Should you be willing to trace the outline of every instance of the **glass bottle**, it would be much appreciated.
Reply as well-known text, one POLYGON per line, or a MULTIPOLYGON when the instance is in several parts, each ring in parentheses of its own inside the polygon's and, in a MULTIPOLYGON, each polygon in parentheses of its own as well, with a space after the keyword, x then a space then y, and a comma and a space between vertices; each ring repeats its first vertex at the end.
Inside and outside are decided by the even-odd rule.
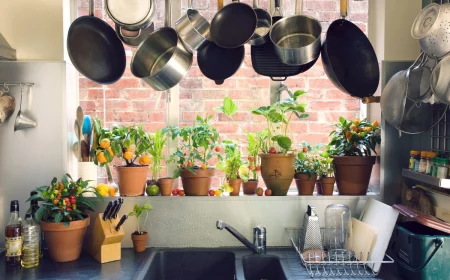
POLYGON ((6 247, 5 260, 8 265, 19 265, 21 257, 22 249, 22 238, 21 225, 19 215, 19 204, 18 200, 12 200, 10 206, 10 215, 8 223, 5 229, 5 243, 6 247))
POLYGON ((428 154, 428 158, 426 170, 426 174, 428 175, 432 175, 433 165, 433 159, 437 157, 437 153, 435 152, 429 152, 428 154))
POLYGON ((426 173, 427 163, 428 159, 429 161, 429 156, 427 151, 422 151, 420 154, 419 168, 418 172, 421 173, 425 174, 426 173))
MULTIPOLYGON (((35 215, 39 207, 38 201, 34 200, 33 199, 30 203, 30 208, 31 216, 36 222, 36 218, 35 215)), ((40 237, 39 248, 39 253, 41 259, 43 256, 43 246, 44 237, 41 231, 40 237)), ((30 196, 32 196, 38 194, 36 191, 32 191, 30 194, 30 196)))
POLYGON ((335 260, 348 260, 353 257, 350 249, 351 245, 352 228, 351 211, 347 205, 339 204, 331 204, 326 208, 325 213, 325 241, 324 247, 328 252, 330 259, 335 260))
POLYGON ((420 160, 419 156, 420 154, 420 152, 415 150, 411 150, 410 153, 409 169, 413 171, 415 166, 416 160, 420 160))
POLYGON ((26 213, 25 220, 22 225, 23 242, 21 259, 21 263, 22 267, 27 268, 35 267, 39 265, 40 251, 40 245, 41 233, 39 224, 36 222, 30 213, 26 213))

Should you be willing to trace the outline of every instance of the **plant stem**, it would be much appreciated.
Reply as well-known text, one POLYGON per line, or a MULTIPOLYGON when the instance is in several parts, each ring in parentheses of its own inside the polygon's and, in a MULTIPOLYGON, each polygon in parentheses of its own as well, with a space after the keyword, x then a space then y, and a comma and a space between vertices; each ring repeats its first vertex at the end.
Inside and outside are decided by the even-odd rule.
POLYGON ((286 124, 285 125, 285 131, 284 136, 287 137, 287 134, 288 126, 291 120, 293 113, 292 111, 291 113, 286 124))
POLYGON ((146 218, 145 218, 143 226, 143 230, 145 230, 146 222, 147 222, 148 214, 149 211, 147 209, 146 214, 146 218))
POLYGON ((108 184, 111 184, 113 181, 111 170, 109 163, 106 163, 105 165, 107 176, 107 180, 108 184))

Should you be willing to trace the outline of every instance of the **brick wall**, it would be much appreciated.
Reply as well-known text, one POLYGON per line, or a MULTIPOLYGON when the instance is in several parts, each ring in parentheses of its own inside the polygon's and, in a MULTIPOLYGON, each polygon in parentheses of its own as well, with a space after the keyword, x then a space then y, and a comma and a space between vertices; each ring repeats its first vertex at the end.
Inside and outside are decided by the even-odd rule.
MULTIPOLYGON (((238 72, 219 87, 214 82, 202 76, 195 58, 192 68, 180 84, 180 108, 179 112, 181 125, 192 124, 198 111, 202 116, 212 114, 214 124, 224 139, 244 139, 244 134, 223 115, 213 111, 213 107, 218 107, 226 95, 230 96, 238 103, 240 110, 238 117, 244 127, 251 131, 257 131, 264 125, 262 119, 249 113, 249 109, 269 104, 269 92, 270 78, 257 75, 251 65, 250 49, 247 45, 244 62, 238 72)), ((104 86, 94 83, 81 76, 79 81, 81 105, 87 114, 98 117, 108 126, 114 123, 128 124, 141 123, 148 132, 166 126, 165 93, 155 91, 139 79, 134 77, 127 66, 124 77, 115 84, 104 86)), ((299 121, 294 121, 291 128, 292 137, 297 144, 304 140, 311 143, 326 142, 332 124, 341 116, 350 118, 359 112, 359 101, 341 92, 333 86, 324 73, 320 58, 315 66, 305 73, 288 79, 285 83, 291 91, 302 89, 308 93, 301 102, 308 104, 309 119, 299 121)), ((339 17, 339 0, 303 0, 303 13, 315 17, 322 23, 324 34, 330 23, 339 17)), ((366 33, 368 17, 368 0, 363 1, 350 1, 349 15, 347 19, 353 21, 366 33)), ((217 2, 212 0, 197 0, 192 3, 208 20, 212 19, 217 9, 217 2)), ((157 0, 157 18, 155 22, 157 29, 163 25, 164 11, 164 0, 157 0)), ((285 0, 282 8, 285 16, 294 14, 295 0, 285 0)), ((100 1, 96 1, 95 14, 114 26, 107 16, 100 1)), ((87 14, 87 0, 78 0, 79 15, 87 14)), ((128 65, 132 55, 132 48, 126 47, 128 65)), ((260 0, 260 8, 267 8, 267 0, 260 0)), ((182 5, 184 14, 188 1, 183 0, 182 5)), ((250 4, 254 1, 245 0, 244 3, 250 4)))

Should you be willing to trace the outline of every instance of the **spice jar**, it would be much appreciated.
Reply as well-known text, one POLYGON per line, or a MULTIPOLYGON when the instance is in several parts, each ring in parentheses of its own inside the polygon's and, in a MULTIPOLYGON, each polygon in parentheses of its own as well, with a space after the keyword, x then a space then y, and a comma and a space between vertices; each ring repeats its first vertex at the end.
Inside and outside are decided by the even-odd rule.
POLYGON ((447 178, 448 170, 448 159, 444 158, 435 158, 436 168, 436 175, 435 177, 443 179, 447 178))
POLYGON ((414 170, 415 165, 416 161, 420 161, 420 152, 415 150, 411 150, 410 153, 409 169, 412 170, 414 170))
POLYGON ((426 172, 427 161, 429 160, 429 156, 427 151, 423 151, 420 153, 420 157, 419 166, 418 172, 421 173, 425 174, 426 172))
POLYGON ((432 175, 433 163, 434 165, 433 159, 437 157, 438 154, 435 152, 429 152, 428 155, 428 157, 426 169, 426 174, 428 175, 432 175))

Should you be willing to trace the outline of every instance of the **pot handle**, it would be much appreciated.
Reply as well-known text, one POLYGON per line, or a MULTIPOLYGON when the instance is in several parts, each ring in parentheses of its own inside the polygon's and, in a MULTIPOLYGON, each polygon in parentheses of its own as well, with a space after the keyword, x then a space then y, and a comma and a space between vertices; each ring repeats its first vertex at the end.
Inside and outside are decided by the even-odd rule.
POLYGON ((340 14, 343 19, 345 19, 347 17, 348 13, 348 0, 340 0, 340 14))
MULTIPOLYGON (((123 38, 132 39, 138 38, 141 34, 141 29, 139 29, 136 36, 127 36, 123 34, 123 31, 122 33, 123 28, 121 25, 119 29, 120 30, 120 34, 123 38)), ((132 31, 125 29, 125 30, 130 32, 134 32, 136 31, 132 31)))
POLYGON ((285 81, 287 78, 288 77, 270 77, 272 81, 279 82, 285 81))
POLYGON ((165 0, 165 13, 164 26, 167 27, 171 27, 172 14, 171 13, 171 0, 165 0))
POLYGON ((423 270, 428 264, 432 259, 439 249, 443 247, 443 243, 444 243, 443 239, 439 238, 437 238, 433 240, 435 244, 435 247, 432 253, 431 254, 424 263, 424 264, 417 268, 410 267, 401 257, 397 258, 399 259, 399 265, 407 268, 409 271, 414 272, 418 272, 423 270))
POLYGON ((295 14, 297 15, 301 15, 303 11, 303 0, 297 0, 296 3, 295 10, 295 14))
POLYGON ((192 0, 188 0, 188 9, 192 9, 192 0))
POLYGON ((94 16, 94 0, 89 0, 89 16, 94 16))
POLYGON ((221 10, 223 7, 223 0, 218 0, 218 10, 221 10))

